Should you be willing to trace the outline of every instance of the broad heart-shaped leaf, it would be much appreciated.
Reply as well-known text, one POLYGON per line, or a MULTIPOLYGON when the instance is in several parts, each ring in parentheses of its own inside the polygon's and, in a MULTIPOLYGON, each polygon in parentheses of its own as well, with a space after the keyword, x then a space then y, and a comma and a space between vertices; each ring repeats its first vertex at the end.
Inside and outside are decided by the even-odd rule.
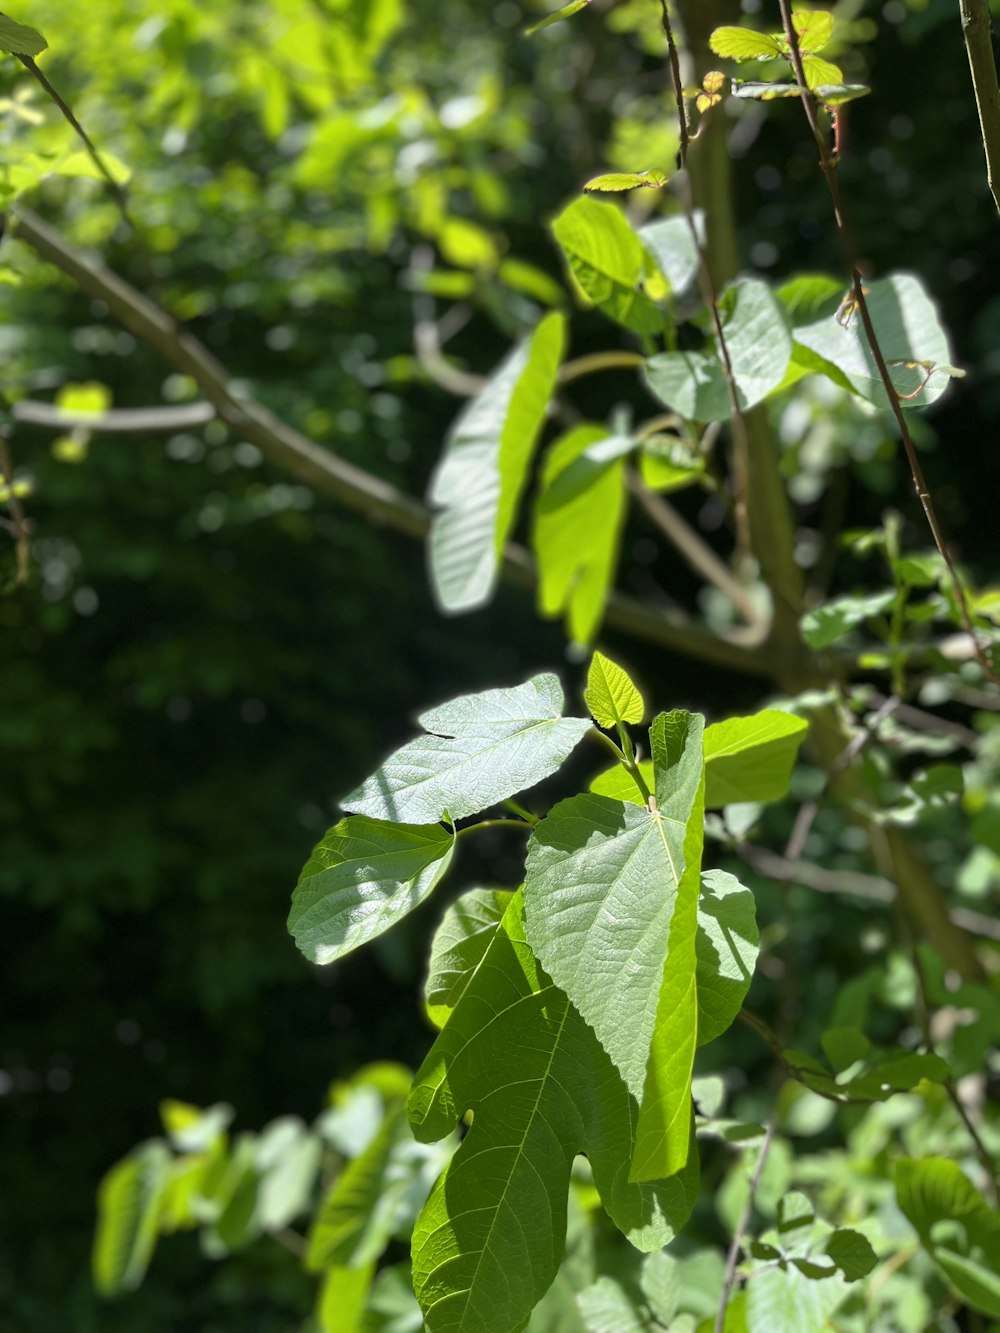
POLYGON ((765 802, 780 799, 786 793, 799 748, 809 728, 806 721, 790 713, 769 709, 748 717, 731 718, 709 726, 705 731, 704 746, 706 773, 706 806, 713 808, 736 802, 765 802))
POLYGON ((394 1236, 406 1234, 458 1142, 453 1134, 434 1146, 414 1141, 402 1103, 389 1110, 376 1136, 360 1156, 348 1164, 334 1181, 311 1226, 305 1263, 309 1270, 319 1272, 334 1264, 359 1269, 378 1259, 394 1236))
POLYGON ((715 29, 710 36, 709 43, 712 51, 721 57, 741 61, 774 59, 782 54, 782 47, 773 37, 740 27, 724 26, 715 29))
POLYGON ((341 802, 345 809, 377 818, 424 824, 467 817, 534 785, 557 770, 590 727, 589 719, 562 717, 563 693, 556 675, 539 674, 520 686, 462 696, 424 713, 418 720, 427 733, 396 751, 371 777, 341 802))
POLYGON ((98 1193, 98 1218, 92 1257, 93 1279, 98 1292, 106 1297, 137 1288, 145 1275, 157 1238, 162 1200, 168 1183, 171 1160, 170 1151, 162 1140, 151 1140, 136 1148, 130 1155, 111 1168, 102 1181, 98 1193))
POLYGON ((944 1158, 900 1159, 895 1166, 896 1195, 900 1208, 917 1231, 925 1248, 966 1303, 995 1319, 1000 1319, 1000 1212, 990 1207, 954 1162, 944 1158))
POLYGON ((32 57, 37 55, 47 48, 48 44, 45 38, 35 29, 18 23, 5 15, 0 14, 0 51, 32 57))
MULTIPOLYGON (((905 407, 928 406, 946 391, 952 375, 952 351, 934 304, 917 276, 900 273, 865 284, 866 300, 877 337, 895 387, 905 407)), ((866 336, 861 315, 856 310, 847 317, 830 317, 796 330, 796 340, 838 369, 859 395, 883 408, 889 403, 866 336)))
POLYGON ((541 30, 571 17, 589 5, 590 0, 571 0, 567 4, 526 29, 524 35, 531 36, 541 30))
POLYGON ((301 874, 293 895, 288 927, 299 948, 311 961, 322 964, 334 961, 381 934, 414 909, 425 899, 448 869, 454 845, 454 834, 439 824, 403 825, 356 815, 341 820, 317 845, 301 874))
POLYGON ((428 1017, 439 1028, 443 1027, 482 958, 513 895, 508 891, 481 888, 468 891, 449 907, 433 939, 424 994, 428 1017))
POLYGON ((663 331, 663 318, 656 306, 637 286, 645 274, 646 253, 640 240, 616 205, 582 197, 572 202, 552 223, 553 233, 565 255, 570 271, 584 296, 611 318, 636 332, 649 334, 663 331))
MULTIPOLYGON (((757 279, 742 279, 729 288, 720 301, 723 318, 723 332, 732 369, 737 401, 741 410, 748 410, 781 384, 792 355, 792 341, 786 315, 766 283, 757 279)), ((716 350, 712 352, 667 352, 648 359, 643 372, 649 388, 666 405, 688 420, 711 421, 728 419, 732 411, 724 366, 716 350)))
POLYGON ((668 1243, 690 1214, 697 1188, 697 1162, 694 1148, 683 1174, 655 1184, 630 1184, 627 1177, 634 1147, 637 1104, 591 1030, 540 967, 524 936, 521 894, 512 901, 479 966, 416 1077, 408 1108, 416 1137, 429 1141, 448 1133, 467 1109, 473 1112, 472 1126, 417 1222, 412 1245, 414 1286, 430 1333, 517 1333, 557 1274, 565 1242, 570 1171, 575 1154, 585 1151, 605 1209, 636 1248, 650 1252, 668 1243))
POLYGON ((697 1038, 699 1047, 715 1039, 729 1027, 741 1009, 752 980, 758 955, 759 939, 753 894, 732 875, 719 869, 702 873, 697 913, 697 969, 696 974, 698 1011, 697 1038))
POLYGON ((664 1177, 684 1164, 689 1134, 691 1064, 696 1040, 695 933, 703 822, 700 814, 702 718, 693 714, 659 714, 651 729, 658 809, 652 810, 592 795, 574 797, 557 805, 532 833, 526 862, 524 894, 528 940, 541 963, 594 1031, 634 1097, 641 1102, 635 1179, 664 1177))
POLYGON ((613 728, 619 723, 641 724, 646 708, 641 694, 632 681, 625 669, 599 652, 594 652, 588 672, 588 679, 585 695, 585 702, 595 720, 603 728, 613 728))
POLYGON ((838 1274, 818 1281, 805 1276, 792 1264, 786 1267, 766 1266, 751 1273, 747 1287, 746 1324, 749 1333, 820 1333, 828 1328, 827 1318, 845 1298, 849 1290, 848 1285, 838 1274))
POLYGON ((557 440, 546 457, 536 506, 532 540, 539 567, 538 610, 547 617, 566 613, 570 636, 576 643, 589 644, 600 627, 607 591, 613 583, 626 507, 623 455, 635 447, 632 441, 609 435, 606 427, 584 423, 557 440))
MULTIPOLYGON (((673 217, 651 223, 643 227, 638 233, 640 240, 654 259, 675 293, 683 292, 692 285, 697 277, 700 259, 689 221, 683 217, 673 217)), ((699 209, 692 215, 696 233, 703 245, 705 238, 704 213, 699 209)))
POLYGON ((551 313, 542 320, 531 337, 519 346, 492 377, 484 390, 469 403, 451 430, 429 490, 429 503, 440 510, 432 521, 429 543, 430 568, 435 595, 444 611, 453 613, 470 610, 487 603, 494 589, 502 549, 511 527, 532 454, 556 379, 563 351, 565 322, 559 313, 551 313))

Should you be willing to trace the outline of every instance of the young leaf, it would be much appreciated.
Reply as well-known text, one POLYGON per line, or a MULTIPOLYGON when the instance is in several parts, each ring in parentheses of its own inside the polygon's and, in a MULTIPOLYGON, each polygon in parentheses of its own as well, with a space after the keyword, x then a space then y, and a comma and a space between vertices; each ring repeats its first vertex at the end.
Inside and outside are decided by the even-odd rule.
POLYGON ((833 599, 803 616, 800 622, 803 636, 810 647, 820 650, 833 645, 853 628, 874 617, 881 614, 891 606, 897 595, 892 589, 885 592, 860 596, 845 596, 833 599))
POLYGON ((636 332, 649 334, 661 332, 664 318, 651 300, 637 288, 645 269, 645 251, 640 240, 616 205, 582 197, 572 202, 552 223, 553 233, 564 253, 570 270, 584 296, 611 318, 636 332))
POLYGON ((541 20, 525 29, 525 36, 531 36, 543 29, 569 18, 588 6, 591 0, 570 0, 570 2, 541 20))
POLYGON ((556 676, 542 673, 520 686, 462 696, 422 714, 418 721, 427 733, 394 753, 368 780, 342 800, 343 808, 372 817, 424 824, 467 817, 534 785, 557 770, 591 726, 589 719, 562 717, 563 692, 556 676))
POLYGON ((721 57, 741 61, 774 59, 782 54, 782 48, 774 37, 752 31, 746 28, 731 26, 724 26, 715 29, 710 36, 709 43, 712 51, 721 57))
POLYGON ((697 964, 697 999, 698 1005, 697 1038, 699 1046, 714 1040, 731 1025, 742 1006, 751 983, 758 955, 759 939, 753 894, 732 875, 720 870, 703 872, 697 910, 698 930, 696 940, 697 964))
POLYGON ((835 64, 813 55, 804 57, 803 66, 806 77, 807 86, 814 91, 821 86, 841 86, 844 80, 843 71, 835 64))
POLYGON ((171 1159, 170 1151, 161 1140, 151 1140, 133 1150, 131 1154, 111 1168, 102 1181, 98 1193, 98 1217, 92 1256, 92 1269, 95 1286, 101 1295, 111 1296, 137 1288, 142 1281, 154 1249, 159 1228, 161 1205, 168 1182, 171 1159))
POLYGON ((589 667, 585 701, 592 716, 599 725, 607 729, 613 728, 619 723, 639 724, 643 720, 645 705, 641 694, 624 669, 600 653, 595 651, 589 667))
POLYGON ((644 486, 662 493, 675 491, 691 485, 704 475, 706 467, 706 457, 682 441, 670 436, 654 436, 644 441, 639 457, 640 473, 644 486))
MULTIPOLYGON (((722 298, 725 337, 738 404, 743 411, 755 405, 781 384, 791 357, 792 341, 786 317, 767 284, 757 279, 743 279, 734 284, 722 298)), ((701 352, 674 352, 658 354, 647 361, 643 372, 649 388, 665 404, 687 419, 702 421, 726 420, 732 411, 724 366, 718 355, 701 352)))
POLYGON ((542 320, 531 337, 509 356, 480 395, 467 406, 452 429, 429 490, 429 502, 440 509, 432 521, 429 543, 430 570, 435 594, 443 610, 454 613, 473 609, 486 603, 494 590, 502 550, 512 524, 534 446, 542 425, 562 355, 565 321, 559 313, 551 313, 542 320))
POLYGON ((700 716, 662 713, 650 728, 659 808, 654 811, 592 795, 578 796, 558 804, 533 832, 526 861, 524 895, 528 941, 542 964, 592 1029, 638 1101, 649 1083, 648 1131, 640 1124, 644 1150, 639 1166, 656 1157, 662 1177, 684 1164, 690 1096, 690 1065, 696 1036, 695 945, 700 843, 691 881, 685 875, 688 825, 695 827, 702 766, 700 716), (670 1087, 661 1083, 659 1063, 654 1060, 651 1079, 646 1079, 654 1033, 672 1047, 670 1087), (673 996, 670 1013, 657 1015, 656 1000, 665 984, 673 996), (670 1137, 657 1143, 654 1135, 670 1123, 670 1137))
MULTIPOLYGON (((866 300, 877 337, 897 389, 903 396, 903 407, 929 406, 945 392, 951 378, 948 370, 954 359, 947 336, 939 320, 937 309, 918 278, 909 274, 897 274, 865 284, 866 300), (919 369, 924 362, 929 369, 919 369)), ((888 400, 866 336, 861 315, 855 311, 846 318, 829 317, 796 330, 796 341, 836 367, 857 394, 881 407, 888 406, 888 400)))
POLYGON ((442 1028, 453 1010, 489 944, 512 896, 508 891, 481 888, 468 891, 449 907, 433 939, 424 991, 427 1014, 436 1027, 442 1028))
POLYGON ((666 185, 669 179, 665 172, 655 168, 650 168, 638 172, 610 173, 593 178, 582 187, 585 192, 622 192, 640 188, 654 188, 659 189, 666 185))
POLYGON ((736 802, 763 802, 777 800, 785 795, 797 755, 808 729, 808 722, 792 714, 770 708, 752 716, 732 718, 713 724, 706 729, 704 743, 706 774, 706 806, 717 807, 736 802))
POLYGON ((569 634, 576 643, 589 644, 600 628, 607 592, 613 582, 626 506, 622 455, 634 448, 634 441, 609 436, 605 427, 586 424, 574 428, 554 444, 546 457, 535 514, 533 544, 539 567, 538 610, 547 617, 567 612, 569 634))
POLYGON ((442 878, 450 863, 455 835, 439 824, 413 825, 397 824, 360 816, 349 816, 330 829, 314 850, 293 893, 288 928, 302 952, 314 963, 326 964, 349 953, 384 932, 418 906, 442 878))
POLYGON ((655 1184, 635 1185, 626 1180, 634 1146, 635 1101, 586 1023, 540 967, 524 936, 521 894, 513 899, 482 961, 416 1077, 409 1105, 414 1132, 423 1141, 447 1134, 466 1110, 475 1107, 474 1122, 416 1224, 412 1244, 414 1285, 430 1333, 510 1333, 524 1327, 534 1306, 556 1276, 564 1247, 570 1170, 576 1153, 585 1152, 605 1209, 635 1247, 648 1252, 666 1245, 689 1216, 697 1186, 697 1159, 694 1150, 683 1174, 655 1184))
POLYGON ((34 57, 47 48, 48 44, 45 38, 35 29, 18 23, 5 15, 0 14, 0 51, 5 51, 13 54, 34 57))
POLYGON ((793 11, 792 20, 798 38, 800 50, 803 56, 807 56, 822 49, 829 41, 832 35, 834 26, 834 17, 831 12, 824 10, 812 10, 798 9, 793 11))

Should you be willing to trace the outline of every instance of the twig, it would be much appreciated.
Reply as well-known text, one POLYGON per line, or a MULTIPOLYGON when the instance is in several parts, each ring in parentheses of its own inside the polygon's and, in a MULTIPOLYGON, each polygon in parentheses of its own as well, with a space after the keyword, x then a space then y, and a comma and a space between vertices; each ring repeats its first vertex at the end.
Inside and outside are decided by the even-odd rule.
POLYGON ((134 409, 112 409, 99 413, 74 412, 49 403, 32 400, 21 400, 13 405, 12 415, 17 422, 38 427, 63 431, 78 428, 102 434, 146 434, 169 433, 203 426, 216 419, 219 414, 211 403, 200 402, 176 406, 156 406, 134 409))
POLYGON ((761 611, 747 591, 737 580, 728 567, 695 529, 691 528, 676 509, 660 496, 647 489, 633 471, 628 470, 627 479, 630 492, 660 530, 693 569, 722 592, 733 604, 748 624, 759 629, 761 642, 766 638, 770 627, 769 619, 761 611))
POLYGON ((798 35, 793 22, 791 0, 777 0, 796 80, 800 89, 800 100, 817 146, 820 169, 827 182, 831 197, 837 233, 846 264, 851 276, 852 293, 883 388, 898 426, 914 489, 920 501, 937 548, 945 563, 958 605, 963 626, 975 644, 977 660, 988 678, 997 681, 994 669, 976 635, 966 594, 942 529, 913 441, 899 395, 893 382, 874 328, 856 252, 848 229, 837 173, 837 158, 819 121, 815 96, 808 85, 798 35))
POLYGON ((774 1136, 776 1121, 773 1115, 767 1122, 765 1134, 751 1180, 747 1197, 735 1228, 727 1254, 719 1305, 714 1324, 714 1333, 724 1333, 727 1311, 736 1280, 736 1271, 742 1249, 743 1239, 752 1215, 756 1191, 760 1182, 774 1136))
POLYGON ((1000 209, 1000 90, 991 37, 991 19, 986 0, 959 0, 962 28, 979 116, 982 138, 986 157, 988 185, 998 209, 1000 209))
MULTIPOLYGON (((226 370, 207 349, 164 310, 111 271, 72 248, 55 231, 28 210, 18 207, 15 213, 20 238, 69 277, 84 294, 102 301, 114 318, 176 369, 194 379, 221 419, 269 458, 309 485, 374 520, 411 537, 424 538, 432 517, 427 507, 384 480, 344 460, 330 450, 317 445, 253 399, 235 390, 226 370)), ((621 593, 611 593, 605 614, 608 627, 727 669, 771 680, 782 666, 762 649, 713 632, 676 611, 654 610, 621 593)), ((533 588, 536 578, 533 562, 523 547, 508 545, 503 556, 504 577, 520 587, 533 588)))
POLYGON ((8 491, 7 504, 11 514, 11 533, 15 548, 16 575, 15 579, 16 585, 22 585, 28 581, 30 565, 30 525, 19 497, 14 489, 14 472, 7 444, 6 433, 0 428, 0 470, 8 491))

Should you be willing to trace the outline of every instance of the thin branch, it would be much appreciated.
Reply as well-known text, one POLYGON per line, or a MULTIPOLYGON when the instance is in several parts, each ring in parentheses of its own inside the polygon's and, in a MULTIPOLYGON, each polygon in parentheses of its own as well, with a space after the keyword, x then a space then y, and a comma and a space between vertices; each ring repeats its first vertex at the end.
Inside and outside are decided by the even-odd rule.
POLYGON ((982 138, 986 157, 988 186, 1000 211, 1000 89, 991 36, 991 18, 986 0, 959 0, 962 28, 979 116, 982 138))
POLYGON ((156 406, 134 409, 113 409, 100 413, 74 412, 46 402, 31 400, 21 400, 13 405, 12 415, 17 422, 38 427, 60 431, 78 429, 104 434, 165 434, 204 426, 218 417, 217 409, 210 403, 199 402, 177 406, 156 406))
MULTIPOLYGON (((317 445, 252 398, 240 393, 215 357, 163 309, 111 271, 71 247, 54 230, 29 211, 18 206, 15 213, 20 238, 69 277, 85 295, 103 302, 113 317, 172 366, 193 379, 219 415, 242 438, 257 445, 265 456, 309 485, 378 522, 416 539, 425 537, 432 517, 427 507, 384 480, 344 460, 330 450, 317 445)), ((765 650, 714 633, 680 613, 653 609, 618 592, 608 600, 605 621, 607 627, 740 673, 772 679, 781 667, 765 650)), ((537 576, 530 555, 521 547, 509 545, 504 553, 503 573, 514 585, 534 588, 537 576)))
POLYGON ((963 626, 975 645, 977 660, 988 678, 998 680, 992 666, 976 635, 966 594, 942 529, 913 441, 899 394, 893 382, 874 328, 856 252, 847 224, 837 172, 837 157, 819 120, 817 100, 807 81, 798 35, 793 22, 791 0, 777 0, 795 77, 800 89, 800 100, 817 146, 820 169, 826 180, 830 192, 838 237, 852 283, 852 293, 883 388, 898 426, 914 489, 919 499, 937 548, 945 563, 958 605, 963 626))
POLYGON ((646 358, 638 353, 622 350, 613 350, 604 352, 588 354, 567 362, 560 369, 558 379, 561 384, 567 384, 579 378, 598 372, 608 370, 634 368, 645 364, 646 358))
POLYGON ((629 491, 651 519, 692 568, 725 595, 748 624, 759 630, 761 643, 766 638, 770 627, 769 618, 763 614, 747 591, 736 579, 727 565, 670 503, 646 487, 631 469, 627 473, 629 491))
POLYGON ((19 497, 15 491, 14 471, 7 445, 6 433, 0 430, 0 472, 8 491, 7 505, 11 515, 10 529, 15 548, 16 575, 15 580, 16 584, 21 585, 27 582, 29 576, 30 560, 30 525, 19 497))
POLYGON ((768 1121, 746 1200, 736 1225, 727 1255, 719 1304, 714 1324, 714 1333, 724 1333, 727 1311, 736 1280, 736 1272, 743 1244, 743 1240, 751 1218, 756 1194, 774 1137, 776 1121, 773 1115, 768 1121))

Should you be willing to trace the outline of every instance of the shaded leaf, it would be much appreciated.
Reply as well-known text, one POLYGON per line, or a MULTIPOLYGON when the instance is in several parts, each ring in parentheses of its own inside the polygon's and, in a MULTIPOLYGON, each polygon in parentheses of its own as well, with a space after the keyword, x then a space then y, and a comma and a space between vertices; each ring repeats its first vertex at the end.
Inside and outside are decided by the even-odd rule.
POLYGON ((34 57, 47 48, 48 44, 46 40, 37 30, 19 23, 0 13, 0 50, 19 55, 34 57))
POLYGON ((510 901, 511 892, 480 888, 465 893, 449 907, 433 939, 424 994, 428 1017, 439 1028, 443 1027, 482 958, 510 901))
POLYGON ((893 589, 880 593, 858 596, 845 596, 833 599, 803 616, 800 622, 804 638, 810 647, 819 650, 831 646, 852 629, 868 620, 881 614, 891 606, 897 595, 893 589))
POLYGON ((865 1277, 873 1270, 879 1260, 867 1238, 855 1230, 848 1228, 838 1228, 829 1238, 825 1246, 826 1253, 833 1261, 848 1282, 853 1282, 865 1277))
POLYGON ((398 819, 413 823, 432 824, 447 816, 451 821, 470 816, 539 782, 557 770, 591 726, 590 719, 562 717, 563 693, 556 675, 539 674, 520 686, 461 696, 424 713, 418 720, 427 733, 396 751, 367 781, 341 801, 345 808, 377 818, 398 819))
POLYGON ((380 935, 415 908, 427 897, 448 869, 454 845, 454 833, 437 824, 398 824, 357 815, 345 818, 323 836, 303 870, 293 894, 288 928, 300 950, 313 962, 324 964, 334 961, 380 935))
POLYGON ((698 930, 696 940, 697 964, 698 1044, 703 1045, 717 1037, 729 1027, 741 1009, 752 980, 758 955, 759 939, 753 894, 732 875, 719 869, 703 872, 697 911, 698 930))

